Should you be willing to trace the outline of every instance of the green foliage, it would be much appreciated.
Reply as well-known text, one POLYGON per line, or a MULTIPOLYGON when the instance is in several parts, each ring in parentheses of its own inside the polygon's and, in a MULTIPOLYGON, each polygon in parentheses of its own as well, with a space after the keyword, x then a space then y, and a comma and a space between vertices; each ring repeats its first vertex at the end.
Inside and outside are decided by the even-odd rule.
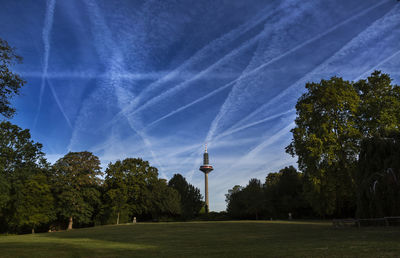
POLYGON ((173 188, 169 187, 165 179, 159 179, 150 186, 150 191, 152 195, 151 198, 152 202, 151 213, 152 218, 158 219, 164 216, 168 217, 172 217, 181 214, 180 196, 178 192, 173 188))
POLYGON ((56 202, 58 215, 65 219, 71 218, 82 224, 86 224, 91 223, 96 209, 100 204, 100 193, 98 189, 101 181, 98 176, 102 174, 98 157, 89 152, 70 152, 56 162, 53 167, 55 175, 54 182, 54 189, 56 196, 56 202))
POLYGON ((361 80, 353 84, 356 90, 357 90, 361 101, 358 111, 357 124, 362 134, 363 138, 370 138, 379 135, 384 135, 389 132, 399 131, 400 127, 400 86, 390 84, 392 81, 388 74, 383 74, 379 71, 375 71, 365 80, 361 80))
POLYGON ((119 160, 114 163, 110 163, 106 171, 106 175, 104 185, 105 190, 104 199, 104 205, 103 210, 104 216, 116 216, 112 220, 118 223, 121 218, 123 222, 132 221, 132 217, 137 217, 142 220, 147 218, 158 219, 165 216, 174 216, 180 213, 181 209, 179 204, 180 200, 178 192, 168 186, 165 180, 158 178, 158 170, 154 167, 150 166, 149 162, 138 158, 128 158, 122 161, 119 160), (106 214, 107 209, 113 210, 111 214, 106 214))
POLYGON ((123 222, 128 222, 129 218, 128 217, 129 208, 128 201, 128 172, 131 170, 128 170, 122 166, 122 161, 118 161, 113 164, 110 163, 108 167, 105 172, 106 176, 105 177, 104 185, 105 193, 105 199, 104 201, 105 209, 111 209, 112 213, 116 215, 117 218, 115 220, 117 224, 119 224, 121 216, 123 216, 123 222))
POLYGON ((360 134, 356 127, 356 117, 360 101, 358 94, 350 82, 336 77, 327 81, 322 79, 320 83, 307 83, 306 87, 308 91, 300 97, 296 106, 297 111, 296 126, 292 131, 293 135, 293 142, 286 148, 291 155, 297 155, 299 167, 304 173, 307 184, 308 199, 317 213, 321 215, 331 215, 339 212, 343 209, 348 210, 353 207, 353 203, 346 202, 355 198, 354 185, 354 167, 358 152, 358 141, 360 134))
POLYGON ((241 193, 243 189, 243 187, 239 185, 235 185, 233 188, 228 190, 228 194, 225 195, 227 204, 227 210, 228 214, 234 218, 244 218, 246 213, 245 214, 245 209, 246 201, 241 193))
POLYGON ((199 189, 188 183, 182 175, 178 174, 174 174, 174 175, 167 184, 173 188, 179 193, 180 197, 181 217, 184 219, 190 219, 195 217, 199 215, 201 208, 202 210, 203 204, 202 197, 199 189))
POLYGON ((18 75, 14 73, 10 70, 10 66, 22 60, 22 58, 15 54, 14 49, 4 40, 0 38, 0 114, 7 118, 11 118, 15 114, 15 110, 10 104, 10 99, 15 95, 19 95, 19 89, 24 85, 25 81, 18 75))
POLYGON ((260 215, 262 215, 264 209, 265 199, 264 189, 259 179, 251 179, 246 187, 236 186, 233 189, 229 190, 226 196, 227 206, 227 211, 232 217, 237 218, 247 218, 258 219, 260 215))
POLYGON ((46 164, 44 158, 44 154, 41 150, 42 146, 40 143, 35 143, 31 138, 30 132, 27 129, 23 130, 19 127, 8 122, 4 121, 0 123, 0 167, 6 176, 12 176, 13 172, 17 169, 22 168, 30 168, 39 166, 43 168, 46 164))
POLYGON ((39 171, 37 173, 31 176, 24 183, 20 190, 20 196, 15 201, 16 211, 15 218, 17 221, 13 222, 19 226, 27 226, 31 228, 33 233, 35 228, 35 227, 41 224, 47 223, 55 218, 54 205, 54 201, 50 186, 47 178, 44 174, 39 171))
POLYGON ((7 122, 0 122, 0 193, 1 197, 0 206, 0 221, 2 221, 4 231, 9 230, 16 231, 25 225, 33 228, 38 225, 46 223, 51 219, 52 215, 50 211, 54 209, 48 178, 46 172, 48 165, 44 158, 44 153, 41 151, 42 145, 31 140, 29 130, 23 130, 17 126, 7 122))
POLYGON ((261 185, 260 181, 256 179, 251 179, 246 187, 237 185, 230 189, 226 195, 227 209, 228 215, 234 218, 245 219, 257 219, 260 217, 268 219, 275 218, 287 219, 290 212, 294 218, 309 217, 313 215, 311 208, 306 201, 303 188, 304 186, 303 175, 297 171, 294 167, 290 166, 280 170, 278 173, 269 173, 266 178, 265 184, 261 185))
POLYGON ((304 188, 303 174, 298 172, 292 165, 281 170, 277 173, 269 173, 264 184, 266 196, 266 210, 268 211, 268 215, 273 218, 282 218, 287 219, 290 212, 294 218, 298 218, 307 217, 312 215, 311 209, 305 199, 304 188))
POLYGON ((292 131, 293 135, 293 140, 287 148, 287 152, 298 157, 299 168, 303 171, 306 182, 307 198, 316 212, 322 215, 350 216, 354 214, 356 195, 355 176, 358 164, 358 156, 360 152, 360 144, 363 139, 382 134, 389 130, 399 130, 400 123, 400 91, 398 86, 391 85, 391 80, 389 76, 376 71, 366 80, 361 80, 354 83, 335 77, 328 80, 323 80, 319 83, 310 83, 306 85, 307 92, 301 96, 296 106, 297 113, 296 126, 292 131))

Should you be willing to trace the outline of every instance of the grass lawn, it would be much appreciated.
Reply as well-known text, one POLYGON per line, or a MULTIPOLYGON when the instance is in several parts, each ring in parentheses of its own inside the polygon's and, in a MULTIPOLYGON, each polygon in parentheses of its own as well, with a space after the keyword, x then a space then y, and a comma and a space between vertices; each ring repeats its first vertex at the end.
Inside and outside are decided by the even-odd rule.
POLYGON ((335 229, 329 223, 315 222, 251 221, 237 221, 235 222, 197 222, 175 223, 140 223, 132 225, 105 226, 74 230, 66 232, 46 233, 30 235, 0 236, 0 257, 125 257, 252 257, 396 257, 400 257, 400 227, 353 228, 335 229))

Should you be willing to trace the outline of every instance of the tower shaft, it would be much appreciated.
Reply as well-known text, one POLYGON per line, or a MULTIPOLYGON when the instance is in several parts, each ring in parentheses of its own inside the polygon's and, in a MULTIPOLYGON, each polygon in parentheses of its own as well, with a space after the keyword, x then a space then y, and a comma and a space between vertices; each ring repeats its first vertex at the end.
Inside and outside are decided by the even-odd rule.
POLYGON ((203 172, 205 176, 205 209, 208 214, 209 206, 209 200, 208 181, 208 173, 209 173, 213 170, 213 166, 209 164, 209 157, 207 151, 207 144, 205 150, 203 157, 203 165, 198 169, 203 172))
POLYGON ((209 202, 208 187, 208 173, 203 174, 205 175, 205 198, 206 210, 208 213, 209 207, 209 202))

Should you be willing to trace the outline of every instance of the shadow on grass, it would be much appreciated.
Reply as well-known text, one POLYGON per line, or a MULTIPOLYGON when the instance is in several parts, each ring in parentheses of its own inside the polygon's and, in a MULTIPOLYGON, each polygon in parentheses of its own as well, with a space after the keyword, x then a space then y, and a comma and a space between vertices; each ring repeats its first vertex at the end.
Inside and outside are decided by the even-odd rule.
POLYGON ((16 239, 3 239, 0 242, 1 257, 104 257, 127 256, 144 257, 148 255, 148 251, 154 250, 155 246, 139 244, 114 242, 81 238, 68 239, 34 236, 16 239))

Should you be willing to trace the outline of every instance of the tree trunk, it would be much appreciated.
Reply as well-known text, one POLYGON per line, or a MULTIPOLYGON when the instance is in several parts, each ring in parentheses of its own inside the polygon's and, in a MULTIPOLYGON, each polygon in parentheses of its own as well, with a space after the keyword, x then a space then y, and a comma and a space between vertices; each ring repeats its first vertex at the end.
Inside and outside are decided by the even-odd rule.
POLYGON ((120 212, 118 212, 117 219, 117 226, 119 224, 120 214, 120 212))
POLYGON ((35 231, 33 227, 32 230, 32 234, 35 234, 35 231))
POLYGON ((73 222, 73 220, 72 215, 69 219, 69 223, 67 231, 68 230, 72 230, 73 222))

